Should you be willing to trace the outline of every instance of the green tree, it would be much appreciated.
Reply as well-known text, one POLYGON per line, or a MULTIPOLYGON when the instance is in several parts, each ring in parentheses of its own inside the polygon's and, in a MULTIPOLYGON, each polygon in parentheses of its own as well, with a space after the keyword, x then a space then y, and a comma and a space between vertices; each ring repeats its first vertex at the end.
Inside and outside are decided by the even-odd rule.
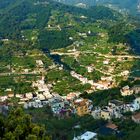
POLYGON ((130 133, 127 139, 128 140, 139 140, 140 138, 140 126, 138 126, 134 131, 130 133))
POLYGON ((29 134, 31 135, 27 135, 29 136, 25 139, 28 140, 37 140, 37 136, 35 135, 29 134))
POLYGON ((16 108, 18 109, 14 109, 9 113, 8 117, 4 118, 5 117, 0 117, 0 130, 3 130, 1 131, 0 132, 0 139, 5 140, 37 140, 43 140, 48 139, 46 140, 51 140, 51 138, 49 137, 47 137, 45 128, 42 126, 32 123, 32 119, 30 115, 25 114, 23 110, 20 108, 16 108))
POLYGON ((3 140, 16 140, 16 139, 13 133, 11 132, 7 132, 4 136, 3 140))

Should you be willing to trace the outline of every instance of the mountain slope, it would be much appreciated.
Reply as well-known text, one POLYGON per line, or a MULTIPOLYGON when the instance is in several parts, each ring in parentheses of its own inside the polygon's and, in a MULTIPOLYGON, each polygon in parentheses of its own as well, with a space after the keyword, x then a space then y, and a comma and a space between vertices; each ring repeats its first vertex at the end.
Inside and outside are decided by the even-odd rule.
MULTIPOLYGON (((56 2, 49 0, 39 0, 41 1, 35 0, 0 0, 1 5, 0 12, 0 38, 3 39, 8 39, 12 40, 12 39, 20 41, 28 41, 28 43, 33 45, 35 47, 48 48, 55 49, 68 46, 72 43, 72 42, 73 41, 68 39, 73 35, 73 32, 77 33, 76 32, 80 25, 82 28, 86 23, 88 24, 92 24, 92 23, 97 21, 101 23, 100 27, 106 28, 113 27, 116 22, 116 25, 118 21, 122 21, 124 17, 119 13, 113 10, 103 6, 93 6, 85 9, 72 6, 66 5, 56 2)), ((118 38, 115 33, 113 36, 111 34, 110 36, 115 38, 115 40, 118 38)), ((107 2, 107 0, 101 1, 101 0, 97 3, 103 3, 107 2)), ((84 1, 87 2, 92 2, 90 1, 84 1)), ((111 1, 109 2, 113 2, 115 1, 111 1)), ((117 2, 120 3, 120 1, 117 2)), ((130 5, 130 3, 127 4, 130 5)), ((124 21, 127 22, 129 21, 124 21)))
POLYGON ((0 1, 3 3, 3 7, 0 10, 1 10, 0 17, 0 36, 3 38, 11 38, 16 37, 14 38, 20 37, 20 33, 22 30, 31 29, 38 29, 40 30, 46 27, 51 14, 54 9, 59 11, 60 12, 65 13, 69 13, 73 15, 83 15, 90 18, 88 19, 90 20, 92 19, 97 20, 102 19, 115 20, 120 16, 118 13, 112 10, 105 7, 93 7, 89 9, 84 9, 68 6, 66 6, 62 4, 50 1, 40 1, 40 2, 36 0, 25 0, 21 1, 17 0, 13 0, 11 1, 7 0, 7 3, 2 0, 0 1), (14 4, 12 3, 13 1, 14 3, 14 4))
POLYGON ((66 4, 76 5, 78 3, 82 3, 88 5, 86 6, 97 5, 105 5, 110 6, 114 8, 116 8, 116 7, 130 12, 132 14, 139 14, 140 6, 139 8, 140 4, 140 1, 138 0, 132 0, 134 1, 130 0, 122 0, 124 1, 120 0, 55 0, 66 4))

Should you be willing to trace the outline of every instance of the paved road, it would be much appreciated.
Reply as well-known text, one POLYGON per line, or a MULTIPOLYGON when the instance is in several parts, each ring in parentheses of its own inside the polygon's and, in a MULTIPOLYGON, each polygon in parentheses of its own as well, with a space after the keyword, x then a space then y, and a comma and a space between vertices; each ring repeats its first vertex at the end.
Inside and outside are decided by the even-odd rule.
POLYGON ((0 76, 4 76, 17 75, 37 75, 39 73, 33 73, 29 72, 31 73, 0 73, 0 76))
POLYGON ((82 54, 97 54, 95 55, 101 56, 107 58, 131 58, 140 59, 140 56, 132 55, 116 55, 102 54, 97 52, 85 51, 80 51, 82 52, 78 51, 74 51, 76 52, 69 52, 65 53, 61 52, 51 52, 51 54, 57 54, 61 56, 63 55, 67 55, 71 56, 72 55, 76 56, 82 54))

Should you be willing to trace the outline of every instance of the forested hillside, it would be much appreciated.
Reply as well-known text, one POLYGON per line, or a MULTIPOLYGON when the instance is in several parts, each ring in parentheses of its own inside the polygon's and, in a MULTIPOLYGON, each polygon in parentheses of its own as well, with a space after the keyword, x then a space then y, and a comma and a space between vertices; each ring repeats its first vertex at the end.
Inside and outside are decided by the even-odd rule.
MULTIPOLYGON (((2 6, 1 4, 0 17, 0 38, 3 39, 20 39, 22 40, 24 36, 23 34, 25 34, 30 31, 28 30, 33 30, 37 33, 39 38, 38 42, 40 42, 40 36, 42 41, 42 34, 45 38, 46 35, 46 41, 47 41, 47 37, 50 31, 45 31, 48 26, 48 22, 51 17, 54 10, 54 9, 58 11, 60 13, 62 13, 62 16, 67 13, 74 15, 76 16, 74 17, 81 15, 88 17, 89 22, 95 21, 98 20, 118 20, 121 16, 116 12, 112 10, 105 7, 92 7, 88 9, 83 9, 70 6, 65 6, 65 5, 50 1, 43 1, 39 2, 36 0, 21 0, 23 1, 15 0, 12 1, 8 0, 7 1, 1 0, 2 6)), ((48 39, 53 41, 53 38, 57 38, 58 35, 62 38, 66 38, 60 41, 65 40, 60 44, 58 45, 64 47, 70 44, 68 38, 70 35, 68 32, 66 36, 62 31, 56 32, 58 31, 52 31, 55 33, 51 33, 51 35, 48 39)), ((52 48, 56 48, 58 47, 52 45, 53 44, 48 44, 49 47, 52 46, 52 48)), ((66 33, 68 29, 64 29, 66 33)), ((57 40, 59 42, 60 40, 61 39, 57 40)), ((65 22, 63 23, 67 23, 67 21, 65 22)), ((59 18, 58 21, 59 23, 59 18)), ((59 27, 62 28, 64 27, 59 27)))
MULTIPOLYGON (((102 20, 102 22, 101 26, 104 28, 112 28, 111 30, 115 29, 115 24, 113 23, 119 24, 115 21, 120 21, 120 23, 122 18, 123 20, 123 16, 117 12, 106 7, 100 6, 93 6, 86 9, 65 5, 55 2, 48 0, 47 1, 43 0, 39 2, 40 1, 34 0, 1 0, 0 3, 1 3, 0 12, 0 38, 3 39, 12 39, 17 40, 22 42, 23 40, 27 42, 27 44, 29 43, 34 44, 34 47, 39 47, 44 48, 44 47, 56 49, 56 48, 65 47, 71 44, 72 40, 67 39, 73 34, 70 30, 73 26, 70 21, 69 23, 68 21, 68 17, 62 19, 62 17, 66 14, 68 14, 72 16, 74 22, 78 22, 81 24, 95 22, 98 20, 102 20), (54 10, 57 11, 56 21, 58 22, 57 25, 50 25, 50 20, 53 16, 54 10), (56 30, 52 31, 48 30, 50 26, 56 26, 50 28, 55 28, 59 30, 57 32, 56 30), (27 40, 26 36, 30 37, 33 33, 36 37, 31 39, 31 38, 27 40), (84 21, 81 22, 81 19, 76 18, 79 16, 84 17, 84 21), (113 21, 112 25, 107 22, 109 21, 113 21), (60 23, 61 20, 63 20, 63 23, 60 23), (54 42, 59 42, 57 43, 54 42), (32 29, 32 33, 31 32, 32 29)), ((122 36, 122 35, 118 37, 116 32, 119 30, 109 32, 111 41, 116 40, 121 40, 125 38, 125 42, 128 38, 130 43, 134 42, 132 41, 133 35, 136 39, 136 37, 139 33, 135 34, 135 36, 131 32, 128 36, 122 36), (116 33, 113 35, 110 33, 112 32, 116 33), (111 39, 114 37, 114 40, 111 39)), ((127 6, 131 4, 130 0, 127 4, 127 6)), ((120 5, 126 6, 125 2, 120 5)), ((126 21, 122 24, 124 24, 129 21, 126 21)), ((133 2, 134 5, 137 2, 133 2)), ((102 2, 102 1, 98 1, 98 2, 102 2)), ((107 1, 103 1, 105 3, 107 1)), ((120 1, 116 2, 120 3, 120 1)), ((89 1, 84 1, 87 2, 89 1)), ((1 44, 2 46, 2 41, 1 44)), ((137 44, 139 43, 134 43, 137 44)))

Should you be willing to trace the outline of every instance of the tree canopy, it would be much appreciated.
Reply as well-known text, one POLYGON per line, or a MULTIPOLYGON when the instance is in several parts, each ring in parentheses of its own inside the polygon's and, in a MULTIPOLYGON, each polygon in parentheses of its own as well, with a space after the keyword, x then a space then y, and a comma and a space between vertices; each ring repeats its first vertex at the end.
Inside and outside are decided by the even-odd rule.
POLYGON ((12 110, 7 117, 5 117, 1 115, 0 118, 0 139, 5 140, 50 140, 52 139, 48 136, 47 135, 46 131, 44 127, 40 125, 38 125, 32 122, 32 119, 30 115, 24 113, 24 112, 21 108, 17 108, 17 109, 12 110))

